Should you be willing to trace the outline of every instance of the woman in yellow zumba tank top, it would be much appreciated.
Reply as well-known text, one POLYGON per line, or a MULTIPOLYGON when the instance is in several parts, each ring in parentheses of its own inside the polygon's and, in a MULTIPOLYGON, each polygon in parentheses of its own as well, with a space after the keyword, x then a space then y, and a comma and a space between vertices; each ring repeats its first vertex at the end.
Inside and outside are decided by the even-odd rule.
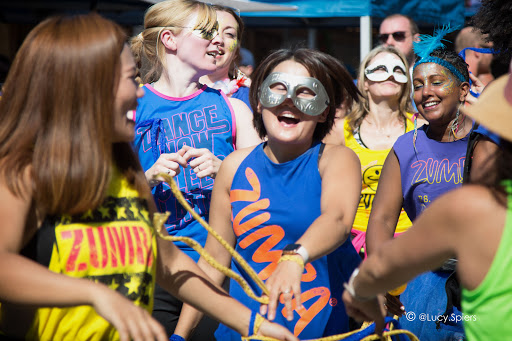
MULTIPOLYGON (((330 134, 323 141, 327 143, 343 144, 352 149, 360 159, 363 182, 361 195, 352 231, 352 242, 358 252, 366 254, 365 239, 366 231, 374 197, 376 192, 383 164, 391 148, 398 137, 413 129, 414 125, 410 98, 411 84, 407 62, 403 54, 392 46, 379 46, 371 51, 361 63, 358 75, 357 85, 362 95, 359 102, 355 102, 349 110, 348 115, 342 120, 337 120, 330 134)), ((401 234, 412 224, 402 209, 396 231, 401 234)))
POLYGON ((52 18, 44 21, 31 31, 18 52, 6 81, 0 105, 2 120, 0 127, 0 256, 0 339, 59 340, 169 340, 164 330, 151 316, 155 281, 181 299, 202 310, 244 335, 260 334, 287 340, 297 340, 290 332, 254 313, 213 284, 192 260, 171 243, 157 238, 152 225, 152 213, 156 210, 145 175, 130 145, 135 135, 133 119, 138 100, 144 93, 136 81, 135 62, 126 41, 126 35, 118 25, 95 14, 81 16, 52 18))

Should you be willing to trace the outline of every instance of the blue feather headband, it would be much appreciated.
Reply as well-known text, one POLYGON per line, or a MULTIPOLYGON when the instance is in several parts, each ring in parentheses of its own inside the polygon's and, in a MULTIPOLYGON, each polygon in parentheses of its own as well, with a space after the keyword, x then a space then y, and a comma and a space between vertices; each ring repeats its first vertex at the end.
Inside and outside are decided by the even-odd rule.
POLYGON ((455 31, 459 29, 459 26, 454 27, 450 27, 450 25, 446 25, 441 28, 436 29, 433 36, 427 35, 425 34, 420 36, 420 42, 414 42, 413 45, 415 53, 420 57, 420 60, 414 64, 414 68, 423 63, 435 63, 440 65, 446 68, 462 82, 467 81, 461 72, 460 72, 450 63, 442 59, 435 57, 429 55, 436 49, 444 49, 445 47, 442 41, 448 41, 442 38, 447 34, 455 31))

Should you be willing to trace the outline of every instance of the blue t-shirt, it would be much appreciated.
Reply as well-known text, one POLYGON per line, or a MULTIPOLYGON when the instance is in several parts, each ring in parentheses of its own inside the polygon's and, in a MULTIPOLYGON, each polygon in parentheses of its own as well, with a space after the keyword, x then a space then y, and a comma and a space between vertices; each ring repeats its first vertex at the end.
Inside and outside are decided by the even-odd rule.
POLYGON ((462 185, 463 170, 468 140, 468 136, 453 142, 438 142, 427 137, 426 132, 429 125, 424 125, 417 130, 416 151, 413 145, 413 138, 414 130, 399 137, 393 147, 400 165, 403 200, 403 207, 412 222, 431 202, 443 193, 462 185))
MULTIPOLYGON (((170 97, 160 93, 147 83, 144 87, 145 95, 140 99, 136 112, 136 134, 134 144, 134 148, 145 171, 153 165, 162 153, 176 153, 184 144, 196 148, 207 148, 217 157, 222 160, 235 149, 235 122, 234 113, 225 95, 218 90, 212 89, 205 86, 190 96, 179 98, 170 97)), ((162 183, 152 189, 157 208, 161 212, 169 211, 171 213, 165 225, 170 235, 191 237, 204 246, 206 240, 207 232, 177 201, 173 195, 167 183, 162 183)), ((214 180, 209 177, 199 179, 190 167, 184 168, 180 166, 180 172, 175 179, 182 193, 191 207, 203 218, 208 220, 208 216, 212 189, 214 180)), ((177 242, 176 245, 195 260, 199 258, 198 254, 186 244, 177 242)))
MULTIPOLYGON (((237 170, 232 182, 230 194, 232 209, 233 230, 237 239, 235 248, 265 282, 276 267, 283 248, 299 239, 314 221, 320 216, 321 178, 318 169, 318 162, 320 143, 316 144, 303 154, 294 160, 280 164, 272 163, 263 151, 264 143, 258 146, 246 157, 237 170)), ((275 322, 284 326, 302 339, 308 339, 348 332, 348 320, 341 297, 343 290, 342 283, 346 282, 361 260, 351 243, 347 241, 332 253, 306 265, 301 284, 302 298, 305 311, 295 311, 293 321, 288 322, 283 314, 284 304, 278 304, 275 322)), ((259 303, 248 297, 238 283, 231 279, 229 294, 254 311, 258 311, 259 303)), ((217 340, 228 341, 240 340, 240 335, 222 324, 215 334, 217 340)), ((261 291, 237 263, 232 262, 232 269, 246 279, 257 294, 261 296, 261 291)))

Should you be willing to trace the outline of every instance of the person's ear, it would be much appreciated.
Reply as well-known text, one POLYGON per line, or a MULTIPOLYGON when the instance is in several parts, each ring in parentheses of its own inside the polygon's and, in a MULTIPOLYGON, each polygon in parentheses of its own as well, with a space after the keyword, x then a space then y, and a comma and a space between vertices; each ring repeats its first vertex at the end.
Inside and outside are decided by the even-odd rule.
POLYGON ((419 42, 420 40, 420 35, 421 34, 417 33, 413 35, 413 42, 419 42))
POLYGON ((167 29, 162 31, 160 34, 160 40, 166 49, 173 51, 177 49, 176 37, 172 31, 167 29))
POLYGON ((459 100, 460 102, 464 102, 466 98, 467 94, 468 96, 470 86, 468 82, 462 82, 460 86, 460 95, 459 100))
POLYGON ((367 92, 369 87, 368 82, 368 81, 365 76, 364 80, 364 84, 363 88, 365 92, 366 91, 367 92))

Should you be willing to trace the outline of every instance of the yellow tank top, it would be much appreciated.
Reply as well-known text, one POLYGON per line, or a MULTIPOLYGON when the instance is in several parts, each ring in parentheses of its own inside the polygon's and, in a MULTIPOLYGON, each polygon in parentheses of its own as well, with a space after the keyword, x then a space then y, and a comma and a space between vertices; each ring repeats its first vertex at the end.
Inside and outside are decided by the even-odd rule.
MULTIPOLYGON (((360 231, 366 232, 374 197, 377 190, 378 183, 384 162, 390 150, 391 149, 379 150, 371 150, 359 144, 349 126, 348 120, 344 121, 344 129, 345 145, 353 150, 358 156, 360 160, 363 181, 360 202, 358 206, 353 228, 360 231)), ((395 233, 401 233, 408 229, 412 224, 404 210, 401 210, 395 233)), ((407 113, 406 128, 406 132, 411 131, 414 127, 412 119, 412 114, 407 113)))
MULTIPOLYGON (((103 283, 130 299, 137 305, 145 308, 148 312, 152 312, 156 269, 156 259, 157 251, 156 240, 149 217, 146 200, 140 197, 138 192, 131 187, 119 171, 114 170, 106 199, 101 206, 78 217, 63 216, 53 219, 52 223, 46 225, 53 239, 53 245, 44 245, 52 250, 48 266, 51 271, 103 283)), ((63 308, 43 308, 37 309, 34 320, 26 338, 30 340, 118 340, 119 336, 116 330, 89 305, 63 308)))

